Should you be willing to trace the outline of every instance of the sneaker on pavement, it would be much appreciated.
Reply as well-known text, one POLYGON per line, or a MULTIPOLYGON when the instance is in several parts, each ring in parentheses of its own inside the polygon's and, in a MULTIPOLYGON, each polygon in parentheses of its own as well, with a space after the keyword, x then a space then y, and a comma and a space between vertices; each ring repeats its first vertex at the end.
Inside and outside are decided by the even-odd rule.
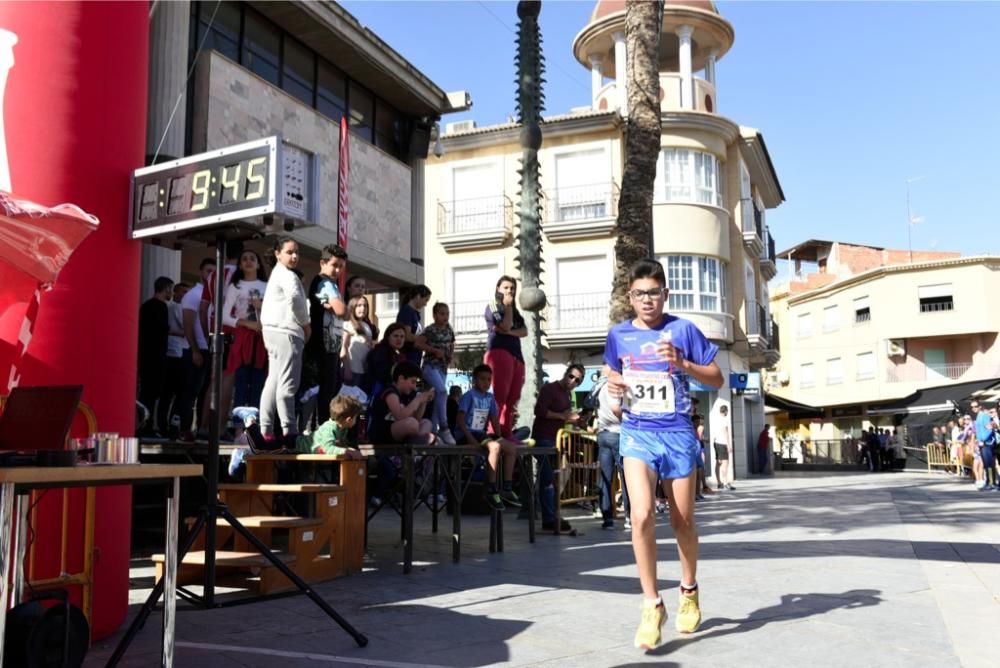
POLYGON ((680 600, 677 615, 675 622, 677 631, 683 634, 693 633, 698 630, 701 622, 701 614, 699 602, 699 594, 697 590, 691 593, 684 593, 680 594, 680 600))
POLYGON ((725 489, 731 491, 735 491, 735 487, 731 484, 726 484, 725 487, 725 489))
POLYGON ((651 650, 657 647, 661 641, 661 629, 667 618, 665 607, 662 602, 654 606, 643 604, 641 621, 635 635, 634 644, 636 648, 651 650))
POLYGON ((516 493, 512 490, 503 489, 499 493, 502 500, 508 505, 519 508, 522 506, 522 502, 516 493))
POLYGON ((614 530, 614 523, 612 519, 602 520, 601 528, 605 530, 614 530))
POLYGON ((438 432, 438 437, 441 443, 447 445, 452 446, 456 445, 456 441, 452 433, 449 429, 445 428, 438 432))
POLYGON ((658 514, 663 514, 667 509, 667 504, 657 501, 655 505, 655 512, 658 514))
POLYGON ((627 514, 624 520, 624 528, 626 531, 631 530, 632 526, 630 518, 627 514))
POLYGON ((487 503, 493 511, 502 511, 506 509, 499 493, 495 492, 488 492, 485 497, 487 503))
POLYGON ((701 501, 705 500, 706 497, 701 493, 697 491, 695 497, 696 501, 701 501))

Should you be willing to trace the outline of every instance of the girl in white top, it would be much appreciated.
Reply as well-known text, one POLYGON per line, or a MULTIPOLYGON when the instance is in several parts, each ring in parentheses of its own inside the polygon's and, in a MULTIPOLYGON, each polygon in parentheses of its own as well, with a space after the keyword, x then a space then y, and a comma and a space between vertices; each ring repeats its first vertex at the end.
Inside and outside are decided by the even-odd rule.
POLYGON ((265 269, 259 255, 251 250, 245 250, 240 257, 238 268, 234 271, 226 290, 222 318, 224 326, 234 329, 234 338, 229 351, 225 374, 234 376, 234 405, 258 407, 265 378, 267 355, 263 342, 260 313, 267 285, 265 269))
POLYGON ((299 260, 298 243, 289 237, 278 237, 274 252, 277 263, 268 282, 260 314, 264 343, 267 350, 269 367, 261 398, 260 415, 260 430, 269 447, 277 448, 280 444, 275 430, 279 421, 285 444, 294 450, 297 427, 295 408, 295 398, 301 373, 303 346, 311 334, 308 303, 305 290, 299 278, 294 272, 299 260))
POLYGON ((362 295, 352 298, 348 305, 349 318, 344 324, 344 332, 341 357, 344 362, 344 381, 349 384, 360 387, 364 386, 365 375, 367 370, 365 365, 367 356, 373 345, 373 338, 371 329, 366 321, 369 313, 369 307, 366 297, 362 295))

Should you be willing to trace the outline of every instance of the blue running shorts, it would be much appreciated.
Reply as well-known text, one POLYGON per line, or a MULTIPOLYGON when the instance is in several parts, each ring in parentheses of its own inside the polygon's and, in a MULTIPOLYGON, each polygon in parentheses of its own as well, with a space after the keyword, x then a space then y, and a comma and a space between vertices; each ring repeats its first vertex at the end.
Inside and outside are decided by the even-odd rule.
POLYGON ((620 448, 620 456, 624 458, 630 457, 642 460, 663 480, 686 478, 694 471, 701 452, 701 446, 693 430, 675 431, 632 431, 623 427, 621 431, 620 448))

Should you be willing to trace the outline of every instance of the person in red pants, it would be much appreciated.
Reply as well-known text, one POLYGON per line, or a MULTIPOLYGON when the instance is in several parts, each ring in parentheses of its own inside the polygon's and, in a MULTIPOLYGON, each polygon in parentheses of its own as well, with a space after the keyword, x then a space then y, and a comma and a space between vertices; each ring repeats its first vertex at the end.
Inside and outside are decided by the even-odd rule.
POLYGON ((516 406, 520 398, 525 378, 525 367, 521 349, 521 339, 528 334, 524 320, 515 305, 517 284, 514 278, 504 275, 498 280, 494 299, 484 311, 488 332, 487 350, 483 362, 493 370, 493 394, 498 405, 501 436, 511 440, 514 426, 516 406))

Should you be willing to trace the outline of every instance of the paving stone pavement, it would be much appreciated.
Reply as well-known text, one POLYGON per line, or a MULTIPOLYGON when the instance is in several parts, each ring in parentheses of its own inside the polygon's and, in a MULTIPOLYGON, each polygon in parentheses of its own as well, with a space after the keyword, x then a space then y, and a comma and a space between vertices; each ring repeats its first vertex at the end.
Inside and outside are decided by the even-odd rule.
MULTIPOLYGON (((699 574, 704 622, 698 634, 679 638, 668 619, 664 645, 646 654, 632 647, 640 597, 628 532, 600 530, 600 520, 571 509, 568 517, 584 534, 575 537, 540 534, 533 545, 527 542, 526 523, 507 513, 505 552, 491 555, 487 549, 488 518, 468 515, 463 520, 463 557, 459 565, 451 562, 450 518, 442 517, 441 532, 432 535, 427 510, 418 512, 415 529, 415 565, 411 575, 402 575, 398 520, 383 511, 372 523, 366 572, 316 586, 317 591, 371 641, 361 649, 305 596, 298 596, 209 611, 178 608, 176 666, 378 666, 393 667, 552 666, 580 667, 681 666, 904 666, 908 667, 995 666, 977 629, 1000 629, 1000 493, 981 493, 944 475, 898 474, 789 474, 737 482, 738 490, 716 494, 697 506, 702 545, 699 574)), ((658 531, 661 587, 671 616, 676 607, 678 569, 675 546, 666 516, 660 516, 658 531)), ((122 666, 150 666, 158 664, 160 615, 155 612, 124 659, 122 666)), ((85 666, 104 665, 118 637, 95 644, 85 666)))

